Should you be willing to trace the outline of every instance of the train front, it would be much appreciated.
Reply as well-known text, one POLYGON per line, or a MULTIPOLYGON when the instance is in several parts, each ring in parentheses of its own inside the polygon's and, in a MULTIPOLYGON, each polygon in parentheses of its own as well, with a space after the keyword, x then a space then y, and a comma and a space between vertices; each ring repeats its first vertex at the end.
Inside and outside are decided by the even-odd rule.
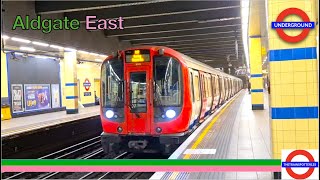
POLYGON ((189 94, 184 94, 184 85, 183 76, 184 72, 183 63, 178 60, 176 52, 170 49, 143 48, 145 49, 132 49, 119 52, 118 56, 107 60, 102 64, 101 73, 101 118, 103 130, 102 137, 102 143, 105 153, 112 151, 116 152, 123 150, 130 152, 151 152, 160 151, 164 153, 171 153, 186 137, 189 125, 190 109, 186 104, 189 100, 184 97, 189 94))

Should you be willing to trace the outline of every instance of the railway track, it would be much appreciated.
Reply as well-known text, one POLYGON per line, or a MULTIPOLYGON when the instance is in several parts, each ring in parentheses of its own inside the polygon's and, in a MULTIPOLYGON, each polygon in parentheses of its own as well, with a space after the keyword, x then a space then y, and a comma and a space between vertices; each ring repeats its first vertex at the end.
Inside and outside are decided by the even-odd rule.
MULTIPOLYGON (((98 136, 87 140, 73 145, 55 152, 38 158, 39 159, 134 159, 132 158, 141 159, 147 159, 154 158, 153 155, 135 154, 124 152, 117 155, 113 153, 108 155, 104 154, 101 144, 100 136, 98 136)), ((135 179, 141 177, 148 178, 152 176, 153 172, 148 173, 134 172, 80 172, 71 172, 69 173, 63 172, 35 173, 25 172, 18 173, 2 173, 2 178, 7 180, 12 179, 135 179)), ((158 158, 162 158, 160 155, 157 159, 158 158)))

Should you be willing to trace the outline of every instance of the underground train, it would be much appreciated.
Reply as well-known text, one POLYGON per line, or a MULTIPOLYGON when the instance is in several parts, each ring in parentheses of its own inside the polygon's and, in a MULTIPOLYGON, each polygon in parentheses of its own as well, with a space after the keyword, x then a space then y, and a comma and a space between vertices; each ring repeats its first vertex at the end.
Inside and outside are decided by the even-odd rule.
POLYGON ((229 75, 191 58, 168 47, 152 46, 141 46, 119 51, 114 55, 106 57, 101 67, 101 80, 100 113, 103 131, 101 135, 101 140, 104 151, 107 153, 111 151, 116 152, 123 150, 130 152, 139 152, 143 153, 154 152, 160 152, 166 154, 172 153, 202 122, 220 106, 242 89, 242 80, 233 76, 229 75))

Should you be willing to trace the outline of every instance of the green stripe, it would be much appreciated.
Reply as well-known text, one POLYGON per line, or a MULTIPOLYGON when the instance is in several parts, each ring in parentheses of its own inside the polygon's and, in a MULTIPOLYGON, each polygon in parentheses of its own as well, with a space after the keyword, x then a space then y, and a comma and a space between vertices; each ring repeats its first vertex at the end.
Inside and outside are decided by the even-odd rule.
POLYGON ((97 159, 97 160, 65 159, 52 160, 50 159, 18 159, 14 160, 10 159, 11 160, 2 160, 2 165, 7 166, 99 166, 103 165, 118 166, 281 166, 281 159, 254 159, 256 160, 248 159, 240 159, 218 160, 204 160, 192 159, 184 160, 176 159, 172 160, 164 159, 161 160, 157 159, 148 160, 144 159, 134 159, 130 160, 126 159, 117 159, 103 160, 97 159))

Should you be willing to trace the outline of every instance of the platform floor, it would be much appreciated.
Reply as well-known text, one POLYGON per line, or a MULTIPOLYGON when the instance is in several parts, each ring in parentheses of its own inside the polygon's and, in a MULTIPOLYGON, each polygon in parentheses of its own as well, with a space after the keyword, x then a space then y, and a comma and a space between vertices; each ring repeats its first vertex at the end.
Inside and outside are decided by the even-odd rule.
MULTIPOLYGON (((237 97, 223 108, 212 118, 209 121, 198 134, 193 137, 188 145, 183 148, 178 148, 177 151, 168 159, 270 159, 271 157, 269 114, 268 95, 269 94, 265 93, 265 110, 251 110, 251 95, 244 89, 237 97)), ((183 173, 175 172, 157 172, 150 179, 272 179, 272 172, 230 172, 226 173, 222 172, 183 173)))
POLYGON ((1 121, 1 137, 10 136, 12 135, 43 128, 72 121, 74 121, 91 117, 99 115, 99 106, 93 106, 91 107, 79 108, 79 113, 77 114, 68 114, 64 111, 55 112, 36 115, 16 118, 11 118, 13 119, 1 121))

